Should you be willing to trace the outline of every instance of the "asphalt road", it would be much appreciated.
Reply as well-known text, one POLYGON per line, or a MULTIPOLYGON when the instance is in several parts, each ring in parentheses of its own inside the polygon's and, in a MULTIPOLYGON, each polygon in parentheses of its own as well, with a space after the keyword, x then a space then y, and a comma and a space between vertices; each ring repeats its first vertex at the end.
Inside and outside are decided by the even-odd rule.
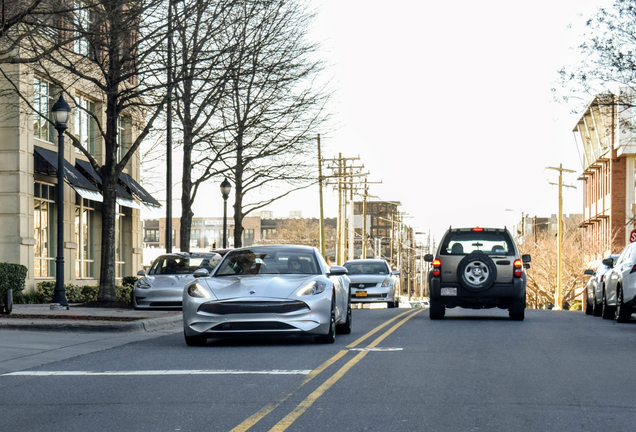
MULTIPOLYGON (((622 325, 570 311, 526 311, 525 322, 509 321, 507 311, 450 309, 445 320, 431 321, 425 309, 354 309, 354 329, 352 335, 339 335, 333 345, 322 345, 305 338, 264 338, 227 341, 211 340, 206 347, 187 347, 180 332, 139 337, 94 335, 84 344, 78 334, 76 352, 63 354, 50 350, 51 359, 40 353, 37 362, 28 353, 5 364, 0 375, 0 431, 270 431, 574 431, 631 430, 636 422, 636 396, 633 373, 636 356, 636 321, 622 325), (21 357, 29 369, 18 367, 21 357)), ((9 337, 39 338, 42 334, 26 332, 1 332, 0 349, 9 337)), ((49 334, 46 342, 54 345, 56 338, 75 336, 67 334, 49 334)))

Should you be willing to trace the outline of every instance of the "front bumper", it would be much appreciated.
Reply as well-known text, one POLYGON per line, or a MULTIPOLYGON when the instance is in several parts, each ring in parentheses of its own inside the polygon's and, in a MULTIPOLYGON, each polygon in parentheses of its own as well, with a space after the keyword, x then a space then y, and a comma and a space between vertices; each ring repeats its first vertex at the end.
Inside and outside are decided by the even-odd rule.
POLYGON ((183 287, 175 288, 142 288, 134 287, 132 297, 133 306, 137 309, 182 309, 183 287))
POLYGON ((351 303, 383 303, 396 301, 394 287, 375 287, 367 288, 363 289, 351 287, 351 303), (357 293, 365 293, 365 295, 361 295, 357 293))
POLYGON ((331 298, 312 299, 319 301, 304 302, 300 300, 288 299, 256 298, 223 300, 224 301, 196 298, 184 294, 183 301, 183 315, 184 331, 187 336, 216 337, 224 337, 242 335, 291 333, 292 334, 323 335, 328 334, 331 317, 331 298))

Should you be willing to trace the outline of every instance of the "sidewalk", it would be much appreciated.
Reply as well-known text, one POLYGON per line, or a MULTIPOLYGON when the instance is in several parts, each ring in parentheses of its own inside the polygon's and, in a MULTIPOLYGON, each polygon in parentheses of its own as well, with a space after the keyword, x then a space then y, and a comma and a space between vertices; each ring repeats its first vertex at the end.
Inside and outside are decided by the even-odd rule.
POLYGON ((113 308, 97 308, 81 307, 71 304, 68 310, 50 310, 50 304, 24 305, 13 305, 13 312, 9 315, 0 315, 0 330, 83 332, 136 332, 143 331, 147 332, 172 329, 176 330, 182 328, 182 311, 153 311, 113 308))

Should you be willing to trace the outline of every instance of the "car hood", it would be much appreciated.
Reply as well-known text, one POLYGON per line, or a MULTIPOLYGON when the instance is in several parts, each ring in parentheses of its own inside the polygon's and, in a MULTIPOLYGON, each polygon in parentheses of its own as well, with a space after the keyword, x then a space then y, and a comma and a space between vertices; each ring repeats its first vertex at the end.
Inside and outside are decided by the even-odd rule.
POLYGON ((351 283, 380 283, 387 279, 391 279, 391 275, 385 275, 362 274, 358 275, 348 275, 349 279, 350 279, 351 283))
POLYGON ((275 275, 254 275, 252 276, 224 276, 214 277, 206 279, 209 288, 218 300, 224 300, 249 297, 269 298, 286 298, 290 297, 300 288, 304 286, 311 281, 317 279, 316 275, 307 276, 303 275, 287 275, 283 277, 275 275))
POLYGON ((194 279, 194 276, 191 274, 180 274, 176 275, 166 275, 146 276, 144 279, 154 288, 184 287, 186 284, 194 279))

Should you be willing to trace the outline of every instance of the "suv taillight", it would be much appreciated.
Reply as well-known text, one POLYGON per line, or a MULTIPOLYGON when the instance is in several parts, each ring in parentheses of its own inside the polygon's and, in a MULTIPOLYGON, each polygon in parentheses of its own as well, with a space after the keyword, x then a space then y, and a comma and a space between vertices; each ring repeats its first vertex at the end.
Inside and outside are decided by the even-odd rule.
POLYGON ((521 259, 516 259, 514 262, 514 276, 517 277, 521 277, 523 273, 523 264, 521 259))
POLYGON ((435 259, 432 263, 433 268, 432 272, 433 276, 440 276, 441 272, 441 262, 439 259, 435 259))

